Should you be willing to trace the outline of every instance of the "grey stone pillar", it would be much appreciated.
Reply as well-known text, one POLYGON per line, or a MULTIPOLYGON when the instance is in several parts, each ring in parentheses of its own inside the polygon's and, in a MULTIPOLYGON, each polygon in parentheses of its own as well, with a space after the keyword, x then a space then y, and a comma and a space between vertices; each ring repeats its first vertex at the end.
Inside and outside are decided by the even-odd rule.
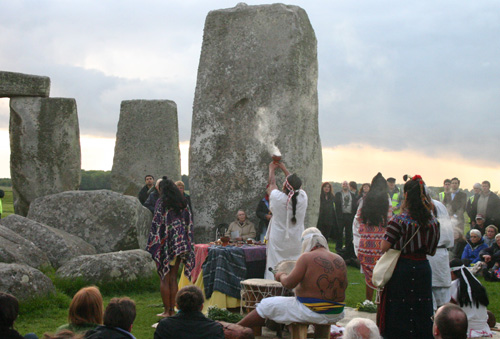
POLYGON ((174 181, 181 180, 179 139, 177 109, 175 102, 168 100, 128 100, 121 103, 120 115, 117 133, 111 178, 111 190, 129 195, 136 196, 144 185, 144 176, 149 174, 154 176, 155 181, 165 175, 174 181))
POLYGON ((79 136, 79 130, 76 101, 68 98, 49 98, 22 97, 10 99, 10 135, 11 157, 10 161, 15 213, 26 217, 31 202, 36 198, 43 196, 79 188, 81 176, 81 156, 79 136))
MULTIPOLYGON (((263 198, 268 176, 268 167, 273 149, 277 146, 283 155, 283 159, 289 170, 303 179, 303 187, 309 196, 309 206, 306 219, 306 227, 315 226, 317 221, 322 170, 322 158, 318 127, 317 77, 318 73, 316 38, 306 12, 298 7, 279 4, 256 6, 239 5, 234 8, 212 11, 207 15, 194 102, 190 151, 190 188, 195 218, 195 236, 198 242, 213 239, 213 227, 220 223, 228 223, 234 220, 237 209, 245 209, 251 220, 257 222, 255 211, 259 200, 263 198)), ((277 186, 281 187, 283 177, 279 177, 277 186)))

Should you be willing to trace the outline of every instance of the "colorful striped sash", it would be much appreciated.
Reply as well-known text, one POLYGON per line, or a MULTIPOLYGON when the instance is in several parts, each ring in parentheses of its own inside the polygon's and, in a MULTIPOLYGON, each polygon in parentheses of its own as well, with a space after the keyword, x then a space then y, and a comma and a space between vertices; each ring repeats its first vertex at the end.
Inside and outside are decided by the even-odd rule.
POLYGON ((300 302, 311 310, 316 313, 323 314, 338 314, 342 313, 344 309, 345 303, 342 303, 315 298, 300 297, 296 297, 299 302, 300 302))

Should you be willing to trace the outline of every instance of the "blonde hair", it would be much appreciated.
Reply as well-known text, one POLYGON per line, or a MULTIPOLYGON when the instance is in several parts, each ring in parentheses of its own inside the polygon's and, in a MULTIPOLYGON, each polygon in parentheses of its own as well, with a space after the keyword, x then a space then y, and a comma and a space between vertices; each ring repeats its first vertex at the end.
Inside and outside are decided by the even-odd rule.
POLYGON ((183 186, 181 187, 185 188, 185 183, 184 185, 183 181, 176 181, 175 184, 177 186, 183 186))
POLYGON ((69 323, 77 325, 81 325, 86 323, 97 324, 101 325, 103 322, 103 299, 98 287, 94 286, 86 287, 79 290, 74 296, 70 304, 68 319, 69 323))

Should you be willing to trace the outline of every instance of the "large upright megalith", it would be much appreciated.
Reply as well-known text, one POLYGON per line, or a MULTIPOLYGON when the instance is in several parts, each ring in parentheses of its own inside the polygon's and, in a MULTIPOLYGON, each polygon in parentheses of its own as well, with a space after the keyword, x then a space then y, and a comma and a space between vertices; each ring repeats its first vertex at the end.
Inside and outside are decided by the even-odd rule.
POLYGON ((144 185, 144 176, 150 174, 157 179, 165 175, 175 181, 181 178, 179 139, 177 109, 175 102, 168 100, 128 100, 121 103, 120 115, 117 133, 111 178, 111 190, 129 195, 136 196, 144 185))
POLYGON ((234 8, 211 11, 206 18, 194 103, 190 152, 190 186, 193 207, 195 211, 196 241, 204 241, 213 236, 212 227, 223 222, 227 223, 233 220, 238 209, 244 209, 255 222, 255 211, 259 201, 264 197, 268 174, 268 166, 274 149, 279 149, 289 170, 298 174, 309 197, 309 207, 307 212, 306 227, 316 225, 322 172, 322 158, 318 127, 317 77, 318 73, 316 38, 306 12, 299 7, 280 4, 253 6, 239 4, 234 8))
POLYGON ((50 98, 21 97, 10 99, 10 132, 11 160, 10 164, 15 213, 26 217, 31 202, 38 197, 71 190, 75 190, 79 188, 81 176, 81 157, 76 100, 67 98, 50 98))

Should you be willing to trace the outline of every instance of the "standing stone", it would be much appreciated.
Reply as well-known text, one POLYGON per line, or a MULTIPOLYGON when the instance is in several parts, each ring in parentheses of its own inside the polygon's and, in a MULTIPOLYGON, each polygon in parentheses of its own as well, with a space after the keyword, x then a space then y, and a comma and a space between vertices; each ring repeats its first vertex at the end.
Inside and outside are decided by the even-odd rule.
MULTIPOLYGON (((223 222, 228 223, 233 220, 238 209, 244 209, 255 223, 255 211, 259 201, 264 197, 271 155, 277 146, 283 155, 283 160, 292 174, 297 173, 310 200, 306 218, 306 227, 316 225, 319 206, 319 199, 322 171, 322 158, 318 127, 317 77, 318 71, 316 37, 305 11, 299 7, 280 4, 253 6, 239 4, 235 8, 211 11, 206 20, 194 102, 190 151, 190 187, 196 225, 195 235, 197 242, 211 239, 213 235, 212 227, 223 222)), ((281 189, 282 176, 277 183, 281 189)))
POLYGON ((111 190, 128 195, 136 196, 144 185, 144 177, 149 174, 154 176, 155 180, 161 178, 164 174, 174 181, 181 180, 179 139, 177 109, 175 102, 168 100, 130 100, 121 102, 120 116, 118 126, 111 177, 111 190))
POLYGON ((79 188, 81 176, 81 159, 78 121, 76 103, 75 99, 59 98, 41 98, 28 97, 24 98, 11 98, 10 103, 10 118, 11 174, 15 213, 26 217, 31 202, 38 197, 79 188))
POLYGON ((50 92, 50 78, 45 76, 40 76, 11 72, 0 71, 0 97, 20 97, 24 96, 33 97, 48 97, 50 92))
POLYGON ((27 300, 38 297, 45 297, 51 294, 54 295, 56 292, 54 285, 50 279, 40 271, 32 267, 22 264, 15 264, 1 263, 0 261, 0 291, 14 295, 18 300, 27 300))

